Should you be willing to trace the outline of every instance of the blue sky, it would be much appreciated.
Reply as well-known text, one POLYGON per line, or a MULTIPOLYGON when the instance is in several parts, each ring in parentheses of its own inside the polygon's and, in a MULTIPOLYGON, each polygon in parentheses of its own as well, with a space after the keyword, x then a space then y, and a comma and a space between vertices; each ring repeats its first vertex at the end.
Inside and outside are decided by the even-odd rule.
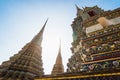
POLYGON ((49 20, 47 24, 44 32, 43 41, 42 45, 43 49, 42 57, 44 65, 43 65, 45 73, 48 74, 50 74, 53 66, 55 62, 56 57, 58 52, 59 42, 60 37, 61 39, 61 43, 62 49, 61 47, 62 52, 63 62, 66 70, 66 64, 68 61, 68 59, 72 54, 70 50, 72 39, 72 30, 70 24, 71 26, 72 22, 76 16, 76 9, 75 4, 76 4, 81 8, 87 6, 93 6, 97 5, 103 9, 108 10, 112 10, 120 7, 120 0, 0 0, 0 44, 0 63, 9 59, 10 56, 12 56, 18 52, 24 45, 32 40, 32 39, 39 31, 47 18, 49 18, 49 20))

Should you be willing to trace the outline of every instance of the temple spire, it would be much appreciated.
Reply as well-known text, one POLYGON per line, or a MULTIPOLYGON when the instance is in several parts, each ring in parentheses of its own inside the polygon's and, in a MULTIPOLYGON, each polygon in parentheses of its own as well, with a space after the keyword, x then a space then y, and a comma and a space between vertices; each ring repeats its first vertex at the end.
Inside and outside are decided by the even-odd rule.
POLYGON ((62 62, 61 51, 61 43, 60 41, 59 49, 56 61, 56 63, 55 63, 52 71, 51 74, 59 74, 64 72, 64 67, 62 62))
POLYGON ((56 61, 56 64, 62 64, 62 60, 61 53, 61 42, 60 40, 59 50, 56 61))
POLYGON ((36 44, 41 45, 42 42, 44 29, 47 23, 48 19, 47 19, 45 23, 39 33, 33 38, 31 42, 36 44))

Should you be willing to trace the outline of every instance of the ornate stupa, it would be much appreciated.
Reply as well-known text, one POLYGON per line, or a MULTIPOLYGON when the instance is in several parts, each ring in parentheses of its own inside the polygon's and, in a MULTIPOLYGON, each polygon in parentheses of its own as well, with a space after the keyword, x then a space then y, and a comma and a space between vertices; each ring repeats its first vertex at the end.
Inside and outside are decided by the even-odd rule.
POLYGON ((77 11, 77 16, 74 20, 71 26, 72 26, 73 32, 73 38, 72 47, 71 49, 73 54, 69 61, 67 65, 68 66, 67 71, 68 72, 80 72, 85 74, 89 73, 93 74, 95 75, 87 75, 87 77, 88 78, 82 77, 83 80, 85 79, 86 80, 90 79, 95 80, 116 80, 120 79, 120 77, 118 77, 120 74, 120 8, 113 10, 105 11, 98 7, 99 6, 87 7, 81 9, 77 6, 76 5, 77 11), (102 74, 97 74, 100 73, 102 74))
POLYGON ((39 33, 27 44, 16 54, 14 56, 10 57, 10 60, 3 62, 0 66, 0 80, 34 80, 34 76, 35 77, 37 76, 42 77, 43 73, 44 75, 43 67, 42 58, 41 60, 42 56, 42 49, 41 44, 42 42, 44 29, 46 25, 47 21, 46 19, 46 21, 39 33))
POLYGON ((53 69, 51 73, 53 75, 61 74, 64 73, 64 67, 62 62, 61 51, 61 44, 59 47, 59 51, 57 56, 56 61, 53 67, 53 69))

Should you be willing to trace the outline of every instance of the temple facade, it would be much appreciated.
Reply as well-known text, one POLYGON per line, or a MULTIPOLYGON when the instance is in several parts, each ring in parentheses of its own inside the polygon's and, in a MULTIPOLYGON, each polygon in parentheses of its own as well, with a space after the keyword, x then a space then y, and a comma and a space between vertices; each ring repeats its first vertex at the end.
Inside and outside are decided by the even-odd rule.
MULTIPOLYGON (((76 5, 77 11, 77 16, 74 20, 71 26, 72 26, 73 34, 73 39, 72 46, 71 51, 72 49, 72 55, 67 64, 68 68, 67 67, 67 72, 84 72, 82 73, 88 72, 92 73, 93 71, 93 74, 99 72, 101 73, 103 70, 103 73, 108 72, 112 73, 116 72, 116 77, 118 77, 116 71, 120 72, 119 71, 120 65, 120 8, 113 10, 105 11, 97 6, 90 7, 86 7, 82 9, 81 9, 77 6, 76 5)), ((96 80, 98 80, 100 78, 100 80, 104 80, 104 77, 106 80, 110 79, 118 80, 118 78, 117 78, 115 79, 110 76, 111 77, 106 77, 100 76, 98 77, 91 77, 91 79, 96 80)))
POLYGON ((44 29, 46 25, 47 21, 46 21, 39 33, 30 41, 32 42, 30 42, 23 47, 21 51, 20 51, 16 54, 14 56, 10 57, 10 60, 3 62, 0 66, 0 80, 34 80, 34 79, 36 76, 41 77, 43 75, 44 75, 43 67, 42 58, 41 60, 42 54, 42 49, 41 44, 42 42, 44 29))

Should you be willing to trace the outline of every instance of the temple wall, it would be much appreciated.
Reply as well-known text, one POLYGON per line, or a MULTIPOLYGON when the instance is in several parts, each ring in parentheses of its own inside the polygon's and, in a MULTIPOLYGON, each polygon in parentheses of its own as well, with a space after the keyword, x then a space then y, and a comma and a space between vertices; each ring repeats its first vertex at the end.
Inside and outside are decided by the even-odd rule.
MULTIPOLYGON (((104 27, 100 24, 97 24, 86 28, 86 32, 87 34, 101 29, 104 27)), ((118 17, 110 20, 111 24, 115 25, 116 24, 120 23, 120 17, 118 17)))

